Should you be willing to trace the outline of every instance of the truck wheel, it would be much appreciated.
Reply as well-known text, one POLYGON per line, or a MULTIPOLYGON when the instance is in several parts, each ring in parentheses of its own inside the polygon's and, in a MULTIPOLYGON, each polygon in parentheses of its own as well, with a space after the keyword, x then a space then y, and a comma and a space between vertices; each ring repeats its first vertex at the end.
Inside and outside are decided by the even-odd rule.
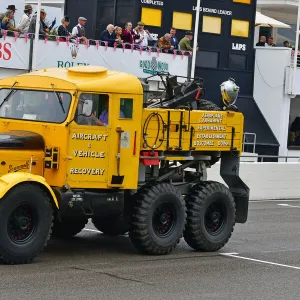
POLYGON ((52 236, 59 238, 65 238, 72 237, 80 233, 87 223, 88 221, 89 220, 85 219, 65 218, 64 217, 61 221, 56 219, 54 223, 53 229, 52 232, 52 236))
POLYGON ((215 111, 221 111, 220 107, 218 106, 214 103, 210 101, 203 99, 199 99, 201 100, 198 100, 197 104, 197 108, 198 110, 215 111))
POLYGON ((227 187, 220 183, 209 181, 207 182, 202 182, 194 186, 189 194, 186 198, 187 212, 187 225, 184 234, 184 238, 188 245, 194 249, 197 250, 210 252, 219 250, 227 243, 233 231, 235 223, 235 204, 233 196, 227 187))
POLYGON ((185 226, 186 216, 186 212, 185 203, 179 190, 167 183, 156 183, 152 184, 149 184, 139 189, 136 195, 136 202, 134 206, 132 220, 129 232, 130 239, 136 248, 142 253, 160 255, 166 254, 172 251, 177 245, 182 237, 185 226))
POLYGON ((97 228, 96 229, 102 232, 107 235, 111 235, 113 236, 126 234, 129 230, 130 222, 129 217, 123 216, 112 217, 100 218, 93 218, 92 221, 93 225, 97 228))
POLYGON ((0 202, 0 257, 5 264, 21 264, 30 262, 44 249, 50 237, 53 220, 53 215, 52 202, 50 198, 44 190, 38 186, 31 184, 22 184, 15 187, 10 191, 5 196, 0 202))

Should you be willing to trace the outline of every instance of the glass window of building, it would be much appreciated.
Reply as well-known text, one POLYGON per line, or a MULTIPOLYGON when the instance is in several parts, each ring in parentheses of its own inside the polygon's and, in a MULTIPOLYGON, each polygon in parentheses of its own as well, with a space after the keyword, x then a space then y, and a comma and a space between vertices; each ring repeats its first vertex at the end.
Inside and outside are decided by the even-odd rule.
POLYGON ((142 6, 141 21, 144 23, 149 26, 152 26, 161 27, 162 23, 162 10, 158 9, 143 7, 142 6))
POLYGON ((221 34, 221 31, 222 19, 219 17, 203 16, 202 32, 218 34, 221 34))
POLYGON ((232 19, 231 34, 233 36, 243 37, 248 38, 249 36, 249 21, 241 20, 232 19))
POLYGON ((177 28, 175 29, 190 30, 192 29, 192 14, 188 13, 177 12, 173 12, 173 22, 172 27, 177 28))

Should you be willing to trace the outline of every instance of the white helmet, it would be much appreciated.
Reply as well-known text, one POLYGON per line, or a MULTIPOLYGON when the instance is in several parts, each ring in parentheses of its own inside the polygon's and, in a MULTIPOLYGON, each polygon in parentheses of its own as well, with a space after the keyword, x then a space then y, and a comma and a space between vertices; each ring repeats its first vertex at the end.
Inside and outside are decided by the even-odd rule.
POLYGON ((233 105, 236 102, 239 91, 239 87, 235 84, 235 80, 231 78, 229 78, 229 79, 221 84, 221 91, 223 103, 227 106, 229 105, 233 105))

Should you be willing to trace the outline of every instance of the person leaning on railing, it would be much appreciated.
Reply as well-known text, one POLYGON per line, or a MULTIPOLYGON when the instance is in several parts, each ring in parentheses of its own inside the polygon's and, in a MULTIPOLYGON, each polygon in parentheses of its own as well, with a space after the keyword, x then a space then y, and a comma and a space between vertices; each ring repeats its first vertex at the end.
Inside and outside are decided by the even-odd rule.
POLYGON ((168 50, 173 50, 174 48, 174 46, 172 46, 171 41, 171 34, 167 33, 164 36, 159 39, 157 43, 157 47, 163 50, 163 51, 168 53, 170 51, 168 50))
POLYGON ((67 16, 66 16, 62 19, 61 23, 63 23, 58 27, 58 31, 59 41, 64 42, 65 42, 67 38, 72 39, 70 38, 75 37, 68 31, 67 27, 69 26, 70 22, 70 18, 67 16))
MULTIPOLYGON (((39 38, 44 39, 49 34, 45 31, 44 26, 44 21, 46 17, 46 13, 44 9, 41 9, 40 12, 40 19, 39 34, 39 38)), ((36 24, 37 12, 31 19, 29 27, 28 33, 35 34, 36 24)))
MULTIPOLYGON (((1 22, 1 26, 0 26, 2 30, 5 30, 10 31, 23 33, 23 31, 22 30, 17 28, 12 25, 12 21, 14 17, 14 11, 10 10, 7 10, 4 17, 1 22)), ((12 35, 9 31, 8 34, 8 35, 12 35)))
POLYGON ((33 11, 31 5, 25 5, 24 12, 24 14, 20 20, 18 25, 17 28, 21 30, 25 33, 27 33, 29 29, 30 21, 31 16, 33 11))
MULTIPOLYGON (((179 45, 180 50, 185 51, 193 51, 193 49, 191 45, 191 41, 193 38, 193 33, 191 31, 187 31, 185 37, 180 40, 179 45)), ((198 51, 198 47, 197 46, 196 51, 198 51)))

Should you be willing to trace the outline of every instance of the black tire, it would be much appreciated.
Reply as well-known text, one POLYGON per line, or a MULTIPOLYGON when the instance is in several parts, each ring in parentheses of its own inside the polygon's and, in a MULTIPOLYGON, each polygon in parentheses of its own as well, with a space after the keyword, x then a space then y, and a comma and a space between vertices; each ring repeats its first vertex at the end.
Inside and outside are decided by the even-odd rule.
POLYGON ((61 220, 55 219, 54 224, 52 231, 52 235, 53 237, 62 238, 67 238, 72 237, 76 235, 81 232, 87 223, 88 221, 87 219, 79 218, 80 219, 72 218, 64 218, 61 220))
POLYGON ((130 224, 130 220, 129 216, 123 215, 121 216, 114 217, 100 218, 93 218, 92 221, 93 224, 96 228, 98 230, 104 233, 104 234, 113 236, 126 234, 129 230, 130 224))
POLYGON ((182 237, 185 226, 186 218, 186 212, 185 203, 179 190, 173 186, 167 183, 154 183, 152 184, 148 184, 138 190, 136 197, 136 202, 134 206, 132 220, 129 232, 130 239, 136 248, 141 252, 146 254, 163 255, 172 251, 177 245, 182 237))
POLYGON ((18 185, 8 192, 0 202, 0 257, 5 264, 23 264, 31 262, 45 247, 50 237, 53 220, 53 215, 52 200, 44 190, 38 185, 25 183, 18 185))
POLYGON ((227 187, 222 184, 217 182, 208 181, 206 182, 202 182, 194 186, 191 191, 186 197, 187 213, 187 225, 184 234, 184 238, 189 246, 196 250, 207 252, 212 252, 221 249, 228 241, 234 229, 235 221, 235 204, 233 196, 227 187))
POLYGON ((204 99, 199 99, 197 105, 198 103, 197 108, 198 110, 215 111, 221 111, 221 108, 219 106, 212 102, 204 99))

